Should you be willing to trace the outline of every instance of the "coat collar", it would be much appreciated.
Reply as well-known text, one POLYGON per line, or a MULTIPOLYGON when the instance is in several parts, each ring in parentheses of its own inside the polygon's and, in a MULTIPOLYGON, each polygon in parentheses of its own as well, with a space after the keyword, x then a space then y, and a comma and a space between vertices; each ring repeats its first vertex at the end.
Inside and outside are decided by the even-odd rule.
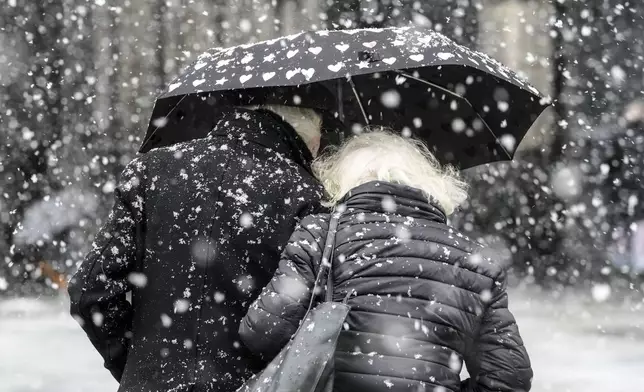
POLYGON ((304 142, 291 125, 282 119, 279 115, 267 110, 254 110, 239 108, 233 108, 220 116, 215 126, 208 135, 213 136, 225 136, 231 139, 241 139, 255 143, 285 155, 309 171, 314 158, 304 142))
POLYGON ((446 215, 436 202, 432 201, 428 202, 427 196, 419 189, 403 185, 379 181, 373 181, 361 185, 354 188, 344 196, 340 203, 348 209, 366 210, 375 212, 386 213, 394 213, 406 216, 431 220, 443 223, 446 223, 446 215))

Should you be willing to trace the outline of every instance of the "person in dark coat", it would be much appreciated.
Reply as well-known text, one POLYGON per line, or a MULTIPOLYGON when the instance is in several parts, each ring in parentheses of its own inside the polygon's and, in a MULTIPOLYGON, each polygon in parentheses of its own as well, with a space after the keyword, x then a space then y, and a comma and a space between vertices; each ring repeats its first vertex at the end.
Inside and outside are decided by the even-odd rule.
MULTIPOLYGON (((335 391, 405 392, 410 391, 517 392, 530 390, 533 372, 514 317, 508 309, 505 272, 501 267, 480 254, 482 247, 448 225, 445 218, 466 198, 465 185, 452 168, 442 168, 422 143, 381 131, 355 136, 335 153, 315 163, 314 170, 325 187, 331 204, 342 212, 335 238, 335 256, 332 262, 334 284, 333 300, 340 301, 351 293, 348 303, 351 307, 335 353, 335 391), (471 377, 461 382, 460 373, 464 361, 471 377)), ((250 308, 238 329, 243 342, 249 349, 269 359, 278 354, 298 327, 306 312, 320 264, 321 252, 326 238, 330 213, 307 216, 299 223, 288 243, 274 277, 250 308)))
POLYGON ((268 110, 234 109, 220 119, 208 137, 154 150, 136 158, 124 170, 115 193, 115 205, 108 219, 96 237, 92 249, 70 282, 71 311, 105 361, 105 366, 120 383, 120 392, 157 391, 187 392, 235 390, 244 379, 263 365, 240 342, 237 327, 247 308, 276 270, 282 251, 299 218, 316 211, 323 190, 310 171, 310 164, 320 139, 320 118, 313 110, 271 106, 268 110), (131 293, 131 304, 125 297, 131 293))

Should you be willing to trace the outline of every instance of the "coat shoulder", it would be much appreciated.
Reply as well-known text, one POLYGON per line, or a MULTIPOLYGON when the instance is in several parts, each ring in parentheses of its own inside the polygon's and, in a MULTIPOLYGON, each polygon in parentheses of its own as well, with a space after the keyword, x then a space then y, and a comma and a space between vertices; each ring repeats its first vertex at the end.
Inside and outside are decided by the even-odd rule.
POLYGON ((461 255, 457 257, 456 263, 461 267, 496 281, 503 280, 505 276, 505 271, 502 265, 490 255, 486 246, 451 226, 445 226, 446 237, 453 240, 459 245, 456 247, 462 251, 461 255))
POLYGON ((437 246, 445 247, 445 251, 450 264, 462 269, 472 272, 485 278, 491 282, 500 280, 504 274, 503 266, 496 261, 485 246, 456 228, 446 223, 438 222, 418 221, 419 225, 427 230, 427 237, 431 242, 435 242, 437 246))
POLYGON ((454 227, 449 225, 445 225, 444 228, 445 233, 445 237, 453 241, 456 247, 466 254, 470 255, 474 255, 479 254, 485 250, 485 246, 480 242, 454 227))
POLYGON ((323 237, 328 230, 329 226, 330 214, 328 213, 315 213, 317 214, 306 215, 298 224, 298 229, 309 232, 313 237, 317 239, 323 237))
POLYGON ((149 156, 146 154, 139 154, 134 157, 128 164, 126 164, 122 172, 121 171, 121 176, 124 178, 135 176, 139 176, 143 174, 147 171, 149 162, 149 156))

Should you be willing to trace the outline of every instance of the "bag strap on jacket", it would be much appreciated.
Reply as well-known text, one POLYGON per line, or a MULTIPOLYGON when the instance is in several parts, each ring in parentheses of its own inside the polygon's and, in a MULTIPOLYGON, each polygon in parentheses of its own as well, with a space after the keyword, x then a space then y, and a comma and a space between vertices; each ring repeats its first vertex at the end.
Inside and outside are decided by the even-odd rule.
POLYGON ((322 281, 326 267, 328 269, 327 274, 325 296, 325 301, 329 302, 333 302, 333 290, 334 286, 333 277, 333 264, 335 244, 335 238, 341 213, 334 210, 330 216, 329 226, 322 254, 320 265, 311 297, 307 313, 311 310, 315 301, 316 293, 318 292, 317 288, 321 288, 322 281))
POLYGON ((334 283, 333 278, 333 266, 335 246, 335 242, 338 224, 341 213, 336 212, 334 211, 331 216, 329 225, 329 229, 325 243, 325 247, 322 258, 321 266, 323 267, 328 265, 328 270, 326 286, 325 300, 328 302, 333 302, 334 283))

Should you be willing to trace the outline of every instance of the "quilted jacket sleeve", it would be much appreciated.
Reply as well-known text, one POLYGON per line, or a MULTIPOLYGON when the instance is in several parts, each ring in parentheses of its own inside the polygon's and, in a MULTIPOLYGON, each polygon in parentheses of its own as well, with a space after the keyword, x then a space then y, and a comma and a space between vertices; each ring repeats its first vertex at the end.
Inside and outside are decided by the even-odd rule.
POLYGON ((133 284, 140 280, 133 274, 139 249, 137 242, 141 235, 140 231, 143 209, 143 200, 142 191, 145 167, 139 160, 133 160, 121 174, 121 181, 115 192, 115 204, 106 222, 97 235, 90 251, 69 283, 70 312, 79 323, 88 336, 91 342, 103 358, 105 367, 109 370, 116 380, 120 381, 125 366, 130 338, 132 319, 132 307, 126 298, 126 293, 132 290, 133 284))
POLYGON ((508 296, 506 290, 506 284, 505 273, 502 273, 496 280, 491 300, 483 318, 481 328, 472 353, 466 357, 466 365, 470 374, 471 378, 462 382, 461 392, 526 392, 530 390, 533 373, 528 355, 521 337, 514 317, 508 308, 508 296))
POLYGON ((310 301, 315 282, 315 274, 312 263, 320 257, 317 243, 313 235, 301 225, 297 225, 282 255, 278 268, 270 282, 251 306, 240 324, 239 333, 242 341, 252 352, 261 356, 266 360, 274 358, 287 343, 298 327, 305 315, 310 301))

